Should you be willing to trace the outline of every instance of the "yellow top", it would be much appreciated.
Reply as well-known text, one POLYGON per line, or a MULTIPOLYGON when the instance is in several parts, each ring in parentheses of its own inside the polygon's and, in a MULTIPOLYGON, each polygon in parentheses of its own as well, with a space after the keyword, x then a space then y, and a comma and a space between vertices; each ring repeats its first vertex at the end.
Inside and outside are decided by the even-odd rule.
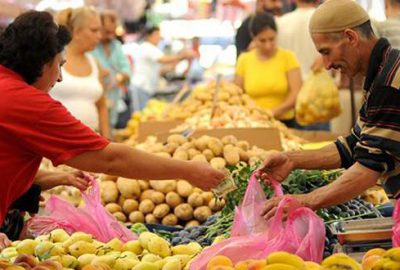
MULTIPOLYGON (((299 63, 293 52, 278 47, 276 54, 272 58, 265 60, 260 60, 255 49, 248 52, 242 53, 239 57, 236 68, 236 74, 242 77, 244 82, 244 89, 247 94, 255 100, 256 104, 263 108, 270 109, 275 108, 284 102, 289 92, 289 87, 287 73, 289 71, 300 67, 299 63)), ((282 120, 288 120, 294 118, 294 110, 290 110, 279 118, 282 120)))

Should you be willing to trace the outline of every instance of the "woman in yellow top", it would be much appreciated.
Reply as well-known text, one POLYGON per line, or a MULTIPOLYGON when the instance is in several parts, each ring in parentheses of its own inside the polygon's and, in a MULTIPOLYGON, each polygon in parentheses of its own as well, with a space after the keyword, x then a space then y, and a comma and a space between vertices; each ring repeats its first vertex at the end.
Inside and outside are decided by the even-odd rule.
POLYGON ((290 127, 298 127, 295 120, 294 109, 297 94, 302 84, 300 66, 296 56, 290 51, 277 47, 277 28, 273 17, 266 13, 260 13, 253 16, 249 24, 249 31, 253 38, 252 45, 253 48, 239 56, 236 69, 235 83, 244 89, 247 94, 255 100, 256 104, 266 109, 270 109, 275 117, 283 122, 290 127))

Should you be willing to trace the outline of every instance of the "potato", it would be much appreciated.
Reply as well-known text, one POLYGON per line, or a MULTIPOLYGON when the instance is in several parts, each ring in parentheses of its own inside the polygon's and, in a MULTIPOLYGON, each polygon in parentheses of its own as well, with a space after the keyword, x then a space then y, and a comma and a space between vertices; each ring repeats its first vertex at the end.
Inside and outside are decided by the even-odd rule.
POLYGON ((154 154, 160 157, 167 158, 171 158, 171 155, 169 153, 165 152, 161 152, 154 154))
POLYGON ((116 212, 112 214, 114 215, 113 216, 119 221, 122 222, 126 222, 127 220, 127 219, 124 213, 120 212, 116 212))
POLYGON ((161 192, 157 191, 154 191, 151 196, 150 200, 156 205, 163 203, 165 199, 165 195, 161 192))
POLYGON ((118 178, 118 176, 115 176, 102 174, 100 177, 100 180, 103 181, 111 181, 116 182, 118 178))
POLYGON ((214 153, 209 149, 205 149, 202 153, 206 158, 209 163, 214 157, 214 153))
POLYGON ((121 210, 121 206, 119 204, 113 203, 108 203, 105 207, 106 210, 111 213, 120 212, 121 210))
POLYGON ((231 96, 228 101, 229 104, 232 105, 241 105, 242 102, 239 96, 231 96))
POLYGON ((170 211, 170 209, 169 205, 164 203, 164 204, 157 205, 153 211, 153 214, 156 218, 161 219, 167 215, 170 211))
POLYGON ((138 180, 138 183, 142 192, 149 189, 149 182, 144 180, 138 180))
POLYGON ((120 195, 118 199, 118 204, 122 207, 126 199, 123 195, 120 195))
POLYGON ((199 206, 201 207, 197 207, 194 211, 194 215, 195 219, 202 223, 206 221, 208 217, 212 215, 212 213, 211 209, 207 206, 199 206))
POLYGON ((207 143, 207 147, 213 152, 214 156, 220 156, 223 152, 223 145, 218 139, 214 138, 210 138, 207 143))
POLYGON ((207 158, 202 154, 199 154, 197 155, 192 158, 192 160, 199 161, 208 162, 207 158))
POLYGON ((179 149, 180 150, 184 150, 186 151, 190 149, 190 148, 194 148, 194 146, 193 142, 186 142, 180 146, 177 150, 179 149))
POLYGON ((174 214, 180 219, 184 221, 187 221, 192 219, 193 217, 193 209, 189 204, 185 203, 177 206, 174 210, 174 214))
POLYGON ((202 151, 206 150, 208 146, 207 145, 209 138, 209 136, 203 136, 195 140, 194 141, 194 145, 197 150, 202 151))
POLYGON ((197 155, 200 154, 200 150, 199 152, 198 150, 194 148, 191 148, 187 150, 188 156, 190 160, 197 155))
POLYGON ((139 184, 137 180, 130 179, 121 177, 119 177, 117 181, 117 186, 120 193, 126 198, 137 198, 140 194, 141 192, 139 184))
POLYGON ((248 154, 245 150, 242 149, 237 147, 236 149, 238 150, 240 159, 241 161, 248 162, 250 158, 248 154))
POLYGON ((185 226, 186 227, 193 227, 198 226, 200 225, 199 221, 195 220, 190 220, 192 221, 187 222, 185 226))
POLYGON ((118 190, 116 183, 112 181, 105 181, 100 183, 101 189, 101 197, 103 202, 105 203, 116 202, 118 198, 119 193, 118 190))
POLYGON ((188 198, 187 202, 194 208, 198 207, 203 205, 203 198, 201 194, 199 193, 192 193, 188 198))
POLYGON ((215 212, 218 211, 219 211, 223 208, 225 204, 225 200, 224 199, 218 200, 220 199, 213 198, 209 203, 208 205, 211 210, 215 212))
POLYGON ((152 224, 158 224, 159 222, 159 220, 152 214, 147 214, 145 217, 145 223, 152 224))
POLYGON ((169 192, 166 196, 166 202, 171 208, 175 208, 175 207, 183 202, 183 200, 180 196, 180 195, 175 192, 169 192))
POLYGON ((162 180, 158 181, 149 181, 151 187, 155 190, 163 193, 166 194, 169 192, 176 190, 177 181, 175 180, 162 180))
POLYGON ((236 144, 236 146, 244 150, 244 151, 248 151, 250 148, 250 146, 248 142, 243 140, 239 141, 236 144))
POLYGON ((175 142, 170 142, 172 143, 167 143, 164 147, 165 152, 170 153, 168 154, 173 154, 175 151, 179 146, 179 144, 175 142))
POLYGON ((221 170, 225 168, 226 164, 226 162, 224 158, 218 157, 216 157, 210 160, 210 164, 214 169, 221 170))
POLYGON ((129 218, 130 222, 135 223, 133 224, 138 223, 144 223, 145 219, 145 218, 143 213, 139 211, 135 211, 129 214, 129 218))
POLYGON ((231 145, 226 145, 223 150, 223 155, 228 165, 235 165, 240 162, 240 157, 239 152, 237 148, 231 145))
POLYGON ((155 191, 151 189, 147 189, 149 190, 145 190, 144 193, 143 191, 140 197, 140 201, 146 200, 147 199, 151 199, 152 196, 155 191))
POLYGON ((196 99, 206 102, 207 101, 211 101, 213 97, 212 93, 211 92, 207 92, 203 91, 202 92, 198 92, 195 97, 196 97, 196 99))
POLYGON ((222 101, 226 101, 230 99, 230 94, 227 92, 219 92, 218 95, 218 100, 222 101))
POLYGON ((165 225, 173 226, 177 224, 178 223, 178 219, 175 215, 171 213, 171 214, 166 215, 162 220, 162 224, 165 225))
POLYGON ((203 198, 203 203, 204 205, 208 205, 210 201, 214 198, 214 196, 212 192, 202 192, 201 194, 203 198))
POLYGON ((132 212, 138 210, 139 204, 136 200, 132 199, 126 199, 122 206, 123 212, 129 215, 132 212))
POLYGON ((185 143, 186 141, 187 143, 187 137, 186 139, 183 135, 179 134, 174 134, 170 135, 167 139, 167 143, 175 143, 179 145, 181 145, 185 143))
POLYGON ((237 141, 236 137, 235 137, 232 135, 226 135, 228 136, 224 136, 221 140, 221 142, 225 145, 231 144, 234 145, 238 142, 237 141))
POLYGON ((151 144, 147 149, 148 152, 155 153, 163 152, 164 148, 164 145, 161 143, 154 143, 156 144, 151 144))
POLYGON ((175 159, 182 160, 188 160, 189 157, 187 152, 183 150, 178 150, 173 154, 173 158, 175 159))
POLYGON ((139 205, 139 211, 143 213, 143 214, 147 214, 152 212, 154 210, 155 206, 153 202, 149 199, 146 199, 142 201, 141 202, 139 205))
POLYGON ((192 193, 193 187, 190 183, 184 180, 179 180, 177 183, 177 193, 181 196, 185 198, 189 196, 192 193))

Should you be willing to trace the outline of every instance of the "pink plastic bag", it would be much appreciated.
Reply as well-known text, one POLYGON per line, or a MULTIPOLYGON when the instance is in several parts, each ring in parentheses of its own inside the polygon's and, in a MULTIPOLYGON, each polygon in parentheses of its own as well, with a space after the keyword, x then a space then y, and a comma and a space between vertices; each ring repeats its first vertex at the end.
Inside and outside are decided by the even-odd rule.
MULTIPOLYGON (((205 270, 208 262, 211 258, 217 255, 223 255, 229 257, 235 264, 240 261, 251 259, 264 259, 271 253, 277 251, 286 251, 297 255, 306 260, 317 262, 321 262, 323 256, 325 237, 325 226, 323 220, 318 217, 311 209, 304 207, 299 207, 297 202, 292 198, 288 197, 284 197, 278 206, 275 216, 266 222, 260 214, 262 205, 266 201, 264 193, 260 185, 253 174, 251 178, 244 198, 241 206, 236 209, 234 222, 231 237, 219 243, 205 249, 191 264, 190 270, 205 270), (287 220, 283 222, 284 209, 288 207, 287 220)), ((276 194, 282 194, 281 186, 274 181, 271 181, 275 190, 276 194)))
POLYGON ((75 232, 83 232, 91 234, 98 240, 102 242, 107 242, 113 238, 117 238, 124 242, 137 239, 137 236, 125 227, 112 215, 102 206, 100 198, 100 188, 98 183, 92 176, 85 174, 84 176, 91 184, 91 188, 85 192, 81 192, 85 205, 79 208, 75 207, 68 202, 55 196, 51 196, 46 205, 45 210, 46 216, 34 216, 27 224, 29 232, 36 236, 50 233, 54 229, 60 228, 64 229, 67 233, 71 234, 75 232))
POLYGON ((400 245, 400 200, 396 200, 396 202, 392 218, 394 219, 395 223, 392 230, 393 234, 392 235, 392 241, 393 247, 399 247, 400 245))

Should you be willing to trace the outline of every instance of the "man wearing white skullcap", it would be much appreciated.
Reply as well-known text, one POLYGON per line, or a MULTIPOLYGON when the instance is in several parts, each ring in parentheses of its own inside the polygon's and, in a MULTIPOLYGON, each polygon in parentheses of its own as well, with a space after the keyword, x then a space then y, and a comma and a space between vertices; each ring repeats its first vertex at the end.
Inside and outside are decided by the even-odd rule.
MULTIPOLYGON (((358 119, 349 136, 345 137, 339 137, 336 142, 318 150, 290 152, 274 152, 268 155, 260 169, 260 174, 262 178, 272 177, 279 181, 283 181, 293 169, 329 169, 344 168, 348 169, 335 181, 329 185, 315 190, 307 194, 293 196, 303 205, 315 209, 331 206, 345 202, 357 196, 367 189, 375 185, 379 178, 383 179, 386 190, 396 197, 400 195, 400 64, 400 52, 392 48, 386 38, 379 39, 374 35, 368 15, 360 5, 351 0, 328 0, 318 7, 310 20, 309 29, 315 46, 322 56, 326 69, 339 69, 342 73, 351 77, 360 74, 365 77, 364 88, 365 102, 360 110, 358 119)), ((269 219, 274 213, 277 205, 283 197, 270 199, 266 204, 262 215, 269 219)))

